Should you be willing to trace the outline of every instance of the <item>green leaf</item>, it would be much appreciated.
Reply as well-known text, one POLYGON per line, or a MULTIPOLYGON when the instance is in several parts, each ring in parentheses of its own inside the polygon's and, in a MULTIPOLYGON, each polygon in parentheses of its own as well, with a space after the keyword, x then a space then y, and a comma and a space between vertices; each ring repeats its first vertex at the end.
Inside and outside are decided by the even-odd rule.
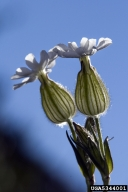
POLYGON ((113 160, 112 159, 110 150, 108 142, 108 138, 107 136, 104 142, 105 155, 107 166, 108 166, 109 174, 112 172, 113 168, 113 160))

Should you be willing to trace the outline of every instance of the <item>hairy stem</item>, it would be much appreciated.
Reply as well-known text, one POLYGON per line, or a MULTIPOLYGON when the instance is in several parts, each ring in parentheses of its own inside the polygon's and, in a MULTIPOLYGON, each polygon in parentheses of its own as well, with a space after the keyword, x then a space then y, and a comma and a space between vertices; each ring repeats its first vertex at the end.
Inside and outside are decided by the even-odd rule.
POLYGON ((99 118, 96 117, 95 120, 98 134, 100 147, 101 152, 104 158, 105 154, 103 142, 101 130, 100 125, 99 118))
POLYGON ((75 131, 74 126, 71 119, 68 119, 67 122, 69 126, 72 133, 72 135, 75 142, 77 138, 75 131))

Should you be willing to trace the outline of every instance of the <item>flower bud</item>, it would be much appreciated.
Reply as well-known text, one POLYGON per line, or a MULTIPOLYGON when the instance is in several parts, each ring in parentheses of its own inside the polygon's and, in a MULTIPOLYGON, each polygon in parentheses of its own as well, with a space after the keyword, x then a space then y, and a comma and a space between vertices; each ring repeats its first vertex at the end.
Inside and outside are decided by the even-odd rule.
POLYGON ((82 127, 74 122, 73 124, 75 128, 75 130, 80 140, 74 141, 76 145, 77 145, 83 149, 88 155, 94 164, 100 172, 104 181, 111 178, 109 176, 113 169, 113 161, 111 155, 111 154, 108 143, 108 138, 107 136, 104 142, 105 154, 102 154, 101 152, 100 145, 99 141, 93 133, 91 134, 88 130, 83 127, 82 127))
POLYGON ((86 182, 87 182, 92 185, 94 185, 95 180, 94 177, 95 166, 92 161, 91 161, 89 157, 82 148, 76 145, 76 147, 74 144, 71 138, 72 137, 69 137, 67 130, 66 133, 68 139, 75 154, 78 164, 80 168, 80 170, 85 178, 86 178, 86 182))
POLYGON ((75 104, 72 97, 67 90, 66 90, 60 85, 49 79, 47 75, 45 77, 44 74, 41 78, 41 83, 40 90, 41 96, 42 106, 46 114, 49 119, 50 120, 54 123, 59 124, 64 122, 68 122, 66 121, 73 116, 74 116, 75 112, 76 109, 75 104))
POLYGON ((106 169, 105 171, 106 166, 105 168, 106 163, 104 157, 103 157, 99 148, 99 146, 95 140, 95 139, 91 133, 86 129, 82 127, 74 122, 73 125, 74 123, 75 130, 80 140, 80 143, 79 141, 75 143, 79 146, 86 152, 92 161, 99 170, 100 172, 105 173, 106 169))
POLYGON ((82 113, 89 116, 94 116, 102 113, 107 110, 107 109, 109 105, 109 97, 108 92, 102 80, 94 67, 91 65, 89 56, 85 56, 87 57, 82 57, 80 58, 81 66, 81 70, 78 74, 77 78, 77 82, 75 92, 75 99, 78 110, 82 113))

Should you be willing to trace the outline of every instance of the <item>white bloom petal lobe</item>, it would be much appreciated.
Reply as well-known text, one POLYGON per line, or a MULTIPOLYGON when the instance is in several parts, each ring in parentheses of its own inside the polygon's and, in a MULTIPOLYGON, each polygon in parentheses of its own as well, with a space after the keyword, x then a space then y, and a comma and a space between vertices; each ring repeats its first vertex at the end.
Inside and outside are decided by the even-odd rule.
POLYGON ((88 40, 88 38, 83 37, 81 40, 80 45, 82 47, 87 49, 88 47, 88 43, 89 45, 88 40))
POLYGON ((46 66, 48 62, 49 56, 47 52, 43 50, 42 50, 40 54, 40 66, 42 69, 43 70, 46 66))
POLYGON ((96 39, 89 39, 89 43, 88 50, 91 51, 95 46, 96 48, 96 39))
POLYGON ((38 66, 38 64, 36 60, 34 55, 30 53, 31 54, 28 54, 25 58, 26 63, 29 68, 33 70, 36 70, 38 66))
POLYGON ((77 44, 75 43, 77 42, 68 42, 68 47, 74 51, 78 48, 77 44))
POLYGON ((97 50, 99 50, 104 48, 111 44, 112 44, 112 40, 109 38, 100 38, 97 45, 97 50))
POLYGON ((18 75, 25 76, 30 74, 31 72, 31 70, 27 68, 23 67, 16 69, 16 74, 18 75))

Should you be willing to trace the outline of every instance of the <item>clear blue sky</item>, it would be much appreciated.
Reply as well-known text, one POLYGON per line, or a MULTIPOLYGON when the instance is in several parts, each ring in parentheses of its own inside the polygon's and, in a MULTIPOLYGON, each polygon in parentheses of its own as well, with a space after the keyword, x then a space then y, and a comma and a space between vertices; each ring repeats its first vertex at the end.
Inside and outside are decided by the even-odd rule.
MULTIPOLYGON (((39 62, 41 50, 48 50, 58 43, 62 43, 66 44, 70 41, 75 41, 78 45, 82 37, 93 38, 108 37, 112 39, 113 44, 91 56, 91 62, 97 69, 109 90, 111 101, 111 105, 106 115, 101 118, 103 137, 115 137, 110 141, 110 145, 114 163, 114 169, 111 175, 111 184, 128 184, 128 152, 127 148, 128 144, 128 126, 127 122, 128 114, 128 85, 127 87, 128 78, 128 0, 115 0, 111 1, 105 0, 100 0, 96 1, 92 0, 53 0, 28 0, 24 1, 20 0, 1 0, 0 5, 0 79, 3 84, 6 103, 3 113, 4 116, 15 116, 17 123, 21 121, 24 123, 24 129, 17 128, 16 130, 4 130, 7 132, 19 132, 23 137, 23 151, 30 157, 42 164, 44 161, 49 168, 49 172, 51 171, 55 173, 55 177, 58 176, 63 179, 66 185, 71 185, 72 190, 77 188, 82 192, 85 190, 85 182, 78 168, 75 157, 66 137, 65 132, 68 127, 61 128, 48 121, 41 107, 41 102, 39 90, 40 83, 36 81, 14 91, 12 89, 12 85, 21 81, 11 81, 10 78, 15 72, 16 68, 26 66, 24 59, 27 54, 33 53, 39 62)), ((80 65, 78 59, 64 59, 58 58, 50 76, 50 78, 66 86, 70 92, 74 94, 77 73, 80 69, 80 65)), ((77 123, 84 124, 85 117, 78 112, 74 119, 77 123)), ((101 178, 97 171, 96 176, 97 184, 101 184, 101 178)))

